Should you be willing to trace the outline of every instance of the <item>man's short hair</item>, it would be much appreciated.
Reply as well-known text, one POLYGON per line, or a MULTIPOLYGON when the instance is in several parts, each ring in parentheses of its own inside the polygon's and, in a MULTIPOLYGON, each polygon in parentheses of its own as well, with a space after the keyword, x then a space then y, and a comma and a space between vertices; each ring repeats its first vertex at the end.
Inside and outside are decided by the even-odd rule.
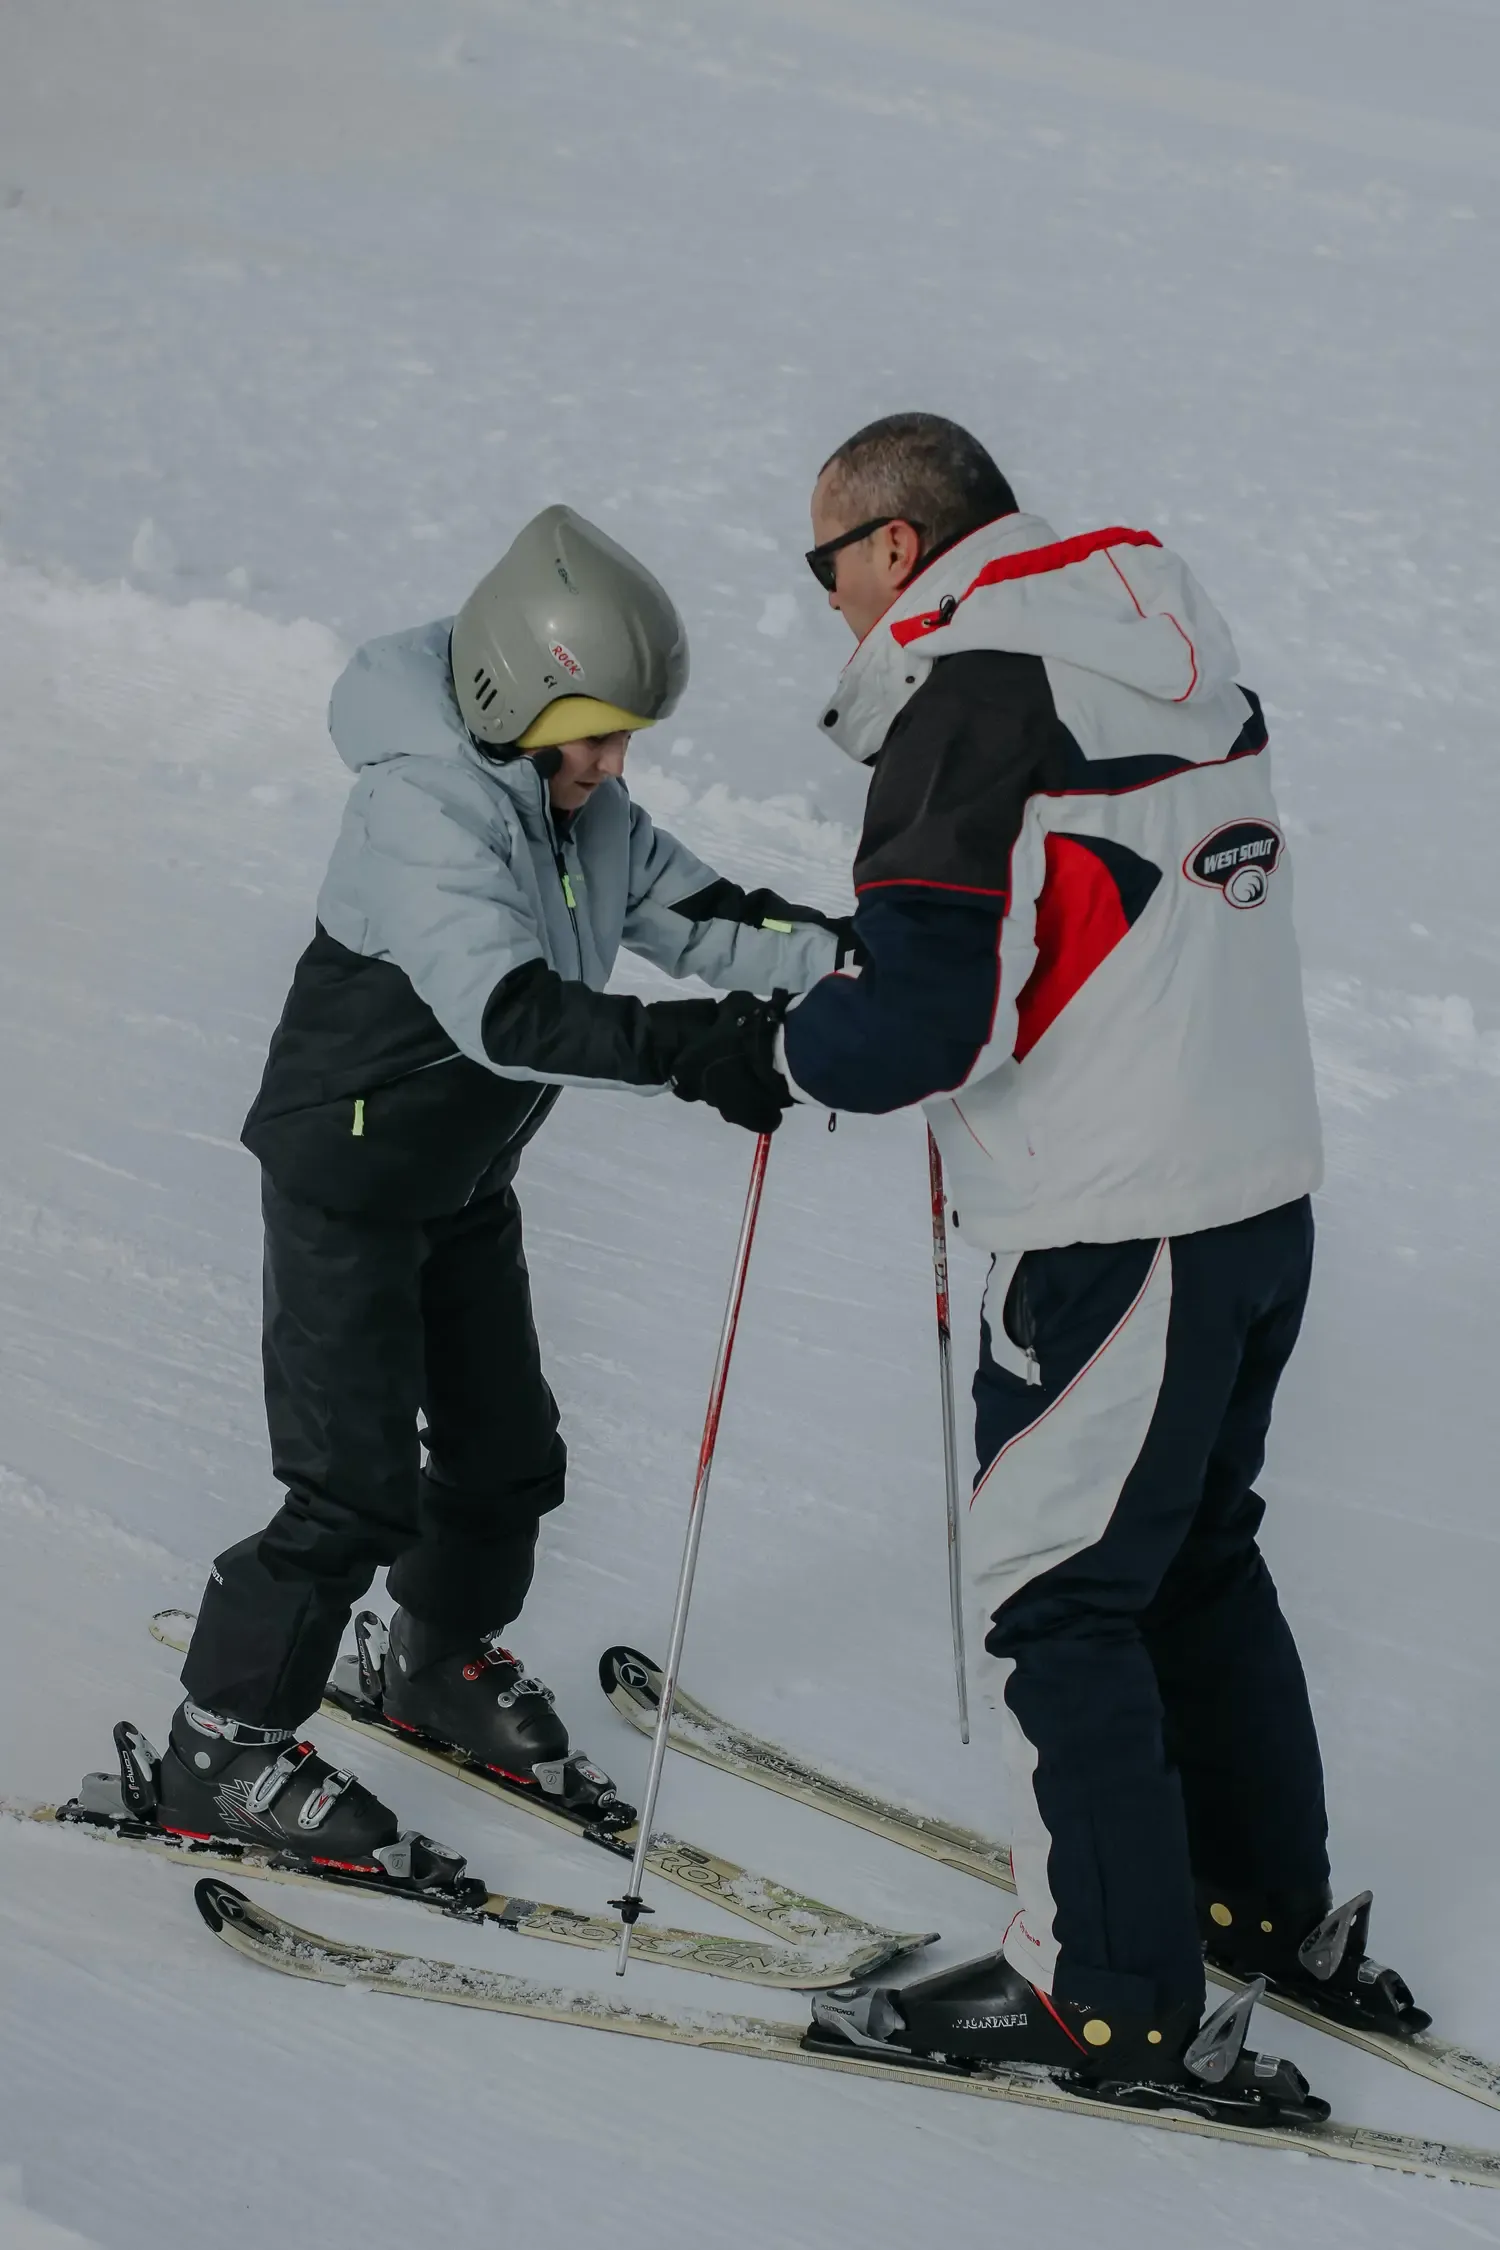
POLYGON ((830 475, 855 522, 886 516, 921 525, 927 550, 950 543, 998 517, 1016 512, 1017 503, 1010 484, 986 449, 968 431, 941 416, 917 411, 888 415, 861 428, 832 454, 819 474, 830 475))

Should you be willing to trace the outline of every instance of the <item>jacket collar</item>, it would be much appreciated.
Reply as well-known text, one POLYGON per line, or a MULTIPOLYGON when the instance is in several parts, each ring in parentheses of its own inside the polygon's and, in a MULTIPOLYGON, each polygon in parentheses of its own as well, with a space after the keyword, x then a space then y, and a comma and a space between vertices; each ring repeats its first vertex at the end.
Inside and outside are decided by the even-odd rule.
POLYGON ((1034 657, 1096 675, 1167 706, 1209 705, 1235 681, 1239 661, 1228 625, 1183 560, 1146 531, 1116 525, 1059 540, 1040 518, 1016 515, 982 527, 941 556, 912 582, 856 651, 823 718, 823 728, 849 756, 865 763, 879 750, 894 718, 943 656, 992 649, 1034 657))
POLYGON ((896 715, 927 676, 936 657, 947 652, 946 647, 903 646, 898 630, 903 624, 926 617, 940 618, 951 602, 950 617, 984 564, 999 557, 1046 546, 1057 537, 1045 520, 1018 512, 978 528, 924 565, 854 651, 821 714, 821 731, 856 763, 867 763, 877 754, 896 715))

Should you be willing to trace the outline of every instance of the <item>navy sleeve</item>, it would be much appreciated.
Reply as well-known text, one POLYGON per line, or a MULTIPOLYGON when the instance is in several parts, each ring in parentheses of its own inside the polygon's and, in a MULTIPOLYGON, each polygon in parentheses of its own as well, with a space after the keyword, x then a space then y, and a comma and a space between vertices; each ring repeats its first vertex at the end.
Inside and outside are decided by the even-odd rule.
POLYGON ((785 1017, 784 1052, 796 1087, 830 1108, 879 1113, 905 1107, 964 1085, 992 1037, 999 994, 999 937, 1008 902, 1011 858, 1030 796, 1043 785, 1069 739, 1058 724, 1044 665, 1038 658, 981 649, 944 658, 895 718, 875 763, 853 877, 859 904, 852 930, 863 964, 859 977, 825 976, 785 1017))
POLYGON ((830 1109, 886 1113, 962 1086, 991 1036, 999 988, 999 944, 1004 897, 989 904, 961 903, 906 893, 863 899, 853 925, 866 962, 858 976, 825 976, 786 1016, 784 1031, 786 1061, 798 1088, 830 1109))

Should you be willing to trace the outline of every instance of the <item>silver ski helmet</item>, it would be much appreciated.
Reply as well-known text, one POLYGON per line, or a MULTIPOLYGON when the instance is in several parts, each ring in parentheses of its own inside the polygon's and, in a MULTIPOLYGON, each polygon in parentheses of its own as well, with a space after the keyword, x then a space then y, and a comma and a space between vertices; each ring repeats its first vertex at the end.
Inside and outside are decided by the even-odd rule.
POLYGON ((684 623, 666 591, 645 567, 602 531, 567 506, 553 505, 530 521, 464 604, 453 623, 451 657, 456 697, 465 725, 479 744, 532 749, 567 740, 652 725, 675 710, 687 682, 689 659, 684 623))

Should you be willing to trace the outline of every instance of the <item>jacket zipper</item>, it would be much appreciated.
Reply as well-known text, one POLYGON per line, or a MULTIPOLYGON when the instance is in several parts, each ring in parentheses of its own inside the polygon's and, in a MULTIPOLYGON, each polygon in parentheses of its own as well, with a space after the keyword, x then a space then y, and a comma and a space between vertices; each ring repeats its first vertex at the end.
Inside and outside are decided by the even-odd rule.
MULTIPOLYGON (((579 976, 583 977, 583 952, 575 896, 566 864, 565 854, 552 822, 545 781, 538 775, 541 794, 541 809, 563 897, 568 910, 578 956, 579 976)), ((539 1085, 534 1101, 512 1136, 510 1146, 520 1136, 547 1092, 546 1085, 539 1085)), ((465 1208, 472 1202, 484 1173, 471 1186, 465 1201, 465 1208)))
MULTIPOLYGON (((388 1087, 402 1084, 409 1078, 440 1067, 445 1067, 461 1058, 461 1051, 455 1049, 454 1054, 435 1058, 430 1062, 418 1065, 392 1079, 381 1081, 378 1090, 383 1091, 388 1087)), ((354 1109, 352 1128, 352 1137, 364 1137, 366 1133, 365 1105, 368 1096, 353 1097, 354 1109)))
POLYGON ((546 781, 538 774, 543 816, 562 893, 572 927, 578 959, 578 974, 580 979, 584 980, 584 959, 576 899, 567 866, 564 848, 557 835, 551 814, 546 781))
POLYGON ((563 849, 560 844, 554 843, 554 860, 573 931, 578 956, 579 976, 583 976, 583 956, 580 927, 577 912, 577 903, 567 868, 563 849))
POLYGON ((1041 1386, 1042 1378, 1038 1355, 1035 1348, 1035 1326, 1024 1269, 1018 1268, 1017 1275, 1016 1310, 1017 1324, 1020 1331, 1019 1341, 1024 1352, 1026 1364, 1025 1382, 1032 1387, 1041 1386))

